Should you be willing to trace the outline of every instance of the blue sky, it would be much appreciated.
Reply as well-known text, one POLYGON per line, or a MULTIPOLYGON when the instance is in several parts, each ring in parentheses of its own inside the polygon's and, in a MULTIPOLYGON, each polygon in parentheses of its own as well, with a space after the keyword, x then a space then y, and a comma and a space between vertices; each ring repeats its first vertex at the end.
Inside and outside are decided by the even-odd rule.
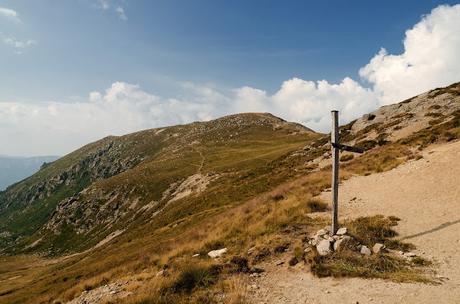
POLYGON ((121 80, 163 93, 175 89, 166 83, 173 81, 192 81, 198 83, 212 82, 223 86, 236 87, 247 85, 261 88, 272 92, 278 89, 282 81, 292 77, 307 79, 326 79, 335 83, 347 75, 357 79, 357 71, 383 46, 391 52, 401 53, 404 31, 435 6, 446 1, 386 1, 382 2, 364 1, 183 1, 113 1, 110 5, 123 7, 128 20, 122 20, 110 9, 97 9, 98 1, 0 1, 0 5, 17 11, 22 21, 20 25, 1 24, 4 34, 10 33, 24 40, 31 39, 38 42, 19 56, 5 44, 0 47, 2 89, 0 95, 1 100, 60 100, 79 95, 86 96, 88 92, 121 80))
MULTIPOLYGON (((49 1, 0 1, 0 102, 11 111, 11 105, 29 107, 22 110, 25 114, 45 109, 49 112, 50 103, 58 103, 53 116, 66 115, 61 104, 67 103, 80 108, 87 105, 90 92, 99 92, 94 96, 106 101, 109 89, 122 90, 126 102, 136 102, 141 93, 148 99, 155 95, 147 111, 156 112, 155 104, 174 104, 175 99, 190 105, 189 112, 178 115, 167 112, 171 119, 132 124, 120 129, 110 127, 110 114, 102 133, 94 132, 64 145, 50 143, 47 149, 34 149, 22 144, 9 147, 0 153, 25 155, 66 153, 89 140, 94 140, 107 133, 119 134, 137 129, 207 119, 237 111, 234 109, 223 110, 225 103, 233 103, 239 95, 234 91, 247 87, 252 89, 250 99, 255 104, 246 110, 273 110, 274 106, 264 106, 263 98, 276 99, 287 80, 297 79, 314 82, 326 80, 328 85, 339 84, 347 77, 356 82, 355 86, 367 94, 367 88, 379 96, 345 119, 351 119, 363 112, 427 88, 431 85, 444 84, 456 78, 438 79, 401 95, 390 94, 384 82, 379 84, 375 66, 366 76, 361 71, 383 47, 388 54, 403 55, 406 32, 419 23, 437 7, 444 3, 456 30, 457 9, 454 1, 215 1, 208 0, 186 1, 96 0, 49 1), (195 104, 200 104, 210 96, 213 110, 196 109, 195 104), (257 95, 259 89, 264 96, 257 95)), ((321 117, 297 116, 279 112, 284 118, 315 126, 325 132, 321 117)), ((24 140, 33 136, 12 121, 2 130, 9 136, 24 136, 24 140)), ((39 128, 53 128, 65 135, 57 120, 39 128)), ((306 98, 304 104, 325 102, 306 98)), ((451 25, 443 23, 442 28, 447 30, 451 25)), ((436 21, 444 19, 442 11, 436 21)), ((141 119, 155 120, 155 116, 141 119)), ((240 112, 247 109, 239 106, 240 112)))

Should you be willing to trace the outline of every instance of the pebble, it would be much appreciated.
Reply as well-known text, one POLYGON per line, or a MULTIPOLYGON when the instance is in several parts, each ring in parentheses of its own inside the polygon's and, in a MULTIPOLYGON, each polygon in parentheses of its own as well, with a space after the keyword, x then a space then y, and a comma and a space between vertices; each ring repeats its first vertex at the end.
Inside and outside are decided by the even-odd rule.
POLYGON ((367 246, 363 245, 360 250, 360 253, 364 255, 371 255, 371 251, 367 246))

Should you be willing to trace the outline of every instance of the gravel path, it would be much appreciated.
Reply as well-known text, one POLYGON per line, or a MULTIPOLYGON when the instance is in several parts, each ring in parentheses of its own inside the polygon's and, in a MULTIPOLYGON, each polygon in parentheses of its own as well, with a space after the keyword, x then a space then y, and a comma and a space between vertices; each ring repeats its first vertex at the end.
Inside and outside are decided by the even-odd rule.
MULTIPOLYGON (((409 303, 426 304, 460 303, 460 141, 432 147, 424 153, 424 158, 410 162, 388 172, 366 176, 354 177, 340 185, 339 201, 341 218, 380 214, 397 216, 402 219, 397 228, 401 238, 416 245, 418 254, 435 261, 439 279, 444 282, 439 285, 416 284, 387 282, 382 280, 315 278, 302 266, 296 268, 280 267, 267 268, 266 276, 254 279, 250 293, 250 303, 409 303)), ((330 201, 330 192, 321 194, 325 200, 330 201)))

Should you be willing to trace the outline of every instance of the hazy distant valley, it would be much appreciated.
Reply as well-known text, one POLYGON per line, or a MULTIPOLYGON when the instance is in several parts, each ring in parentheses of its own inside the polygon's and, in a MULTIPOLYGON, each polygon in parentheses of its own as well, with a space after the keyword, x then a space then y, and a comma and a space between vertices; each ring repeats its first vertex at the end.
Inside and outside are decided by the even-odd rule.
POLYGON ((4 190, 8 186, 21 180, 29 176, 38 171, 43 164, 51 162, 57 159, 59 156, 50 156, 28 157, 20 157, 4 156, 0 156, 0 190, 4 190))

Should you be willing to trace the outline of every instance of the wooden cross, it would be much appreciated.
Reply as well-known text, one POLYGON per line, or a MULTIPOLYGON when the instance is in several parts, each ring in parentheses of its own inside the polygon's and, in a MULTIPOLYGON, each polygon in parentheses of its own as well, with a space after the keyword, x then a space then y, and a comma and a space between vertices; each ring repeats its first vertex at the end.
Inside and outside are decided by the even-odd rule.
POLYGON ((331 231, 333 235, 337 232, 338 228, 338 196, 339 174, 339 151, 341 150, 358 153, 363 153, 364 151, 360 148, 344 145, 339 143, 338 111, 334 110, 332 112, 331 110, 332 118, 331 143, 332 155, 332 219, 332 227, 331 231))

